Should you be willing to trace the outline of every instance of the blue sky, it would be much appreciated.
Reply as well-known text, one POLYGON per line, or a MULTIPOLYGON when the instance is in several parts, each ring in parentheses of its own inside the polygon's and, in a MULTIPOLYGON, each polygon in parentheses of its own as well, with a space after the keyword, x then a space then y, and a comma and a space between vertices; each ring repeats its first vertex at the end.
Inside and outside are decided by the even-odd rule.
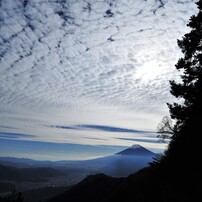
MULTIPOLYGON (((46 152, 41 150, 40 158, 58 158, 56 154, 58 150, 47 145, 59 145, 64 144, 71 149, 70 145, 79 145, 74 147, 75 153, 65 155, 66 149, 61 156, 67 159, 78 159, 79 153, 81 158, 106 155, 105 149, 100 152, 96 149, 105 146, 114 146, 114 148, 127 147, 133 144, 140 144, 154 151, 163 151, 166 145, 157 141, 155 131, 157 125, 164 115, 168 115, 167 102, 173 102, 170 92, 169 80, 179 79, 179 74, 174 66, 181 54, 176 41, 189 31, 186 25, 191 15, 195 14, 197 10, 193 0, 150 0, 146 1, 138 0, 105 0, 101 1, 87 0, 56 1, 48 0, 41 1, 37 0, 24 1, 18 0, 2 0, 0 6, 0 127, 0 139, 1 143, 0 156, 28 156, 39 159, 39 154, 34 155, 34 146, 43 144, 49 153, 48 157, 46 152), (26 152, 19 149, 21 143, 29 145, 26 152), (88 146, 90 152, 82 149, 82 145, 88 146), (12 150, 7 149, 11 144, 16 149, 12 150)), ((106 151, 111 154, 116 150, 112 149, 106 151)))
POLYGON ((99 145, 99 146, 79 144, 59 143, 42 142, 34 141, 19 140, 11 139, 1 139, 0 143, 1 151, 1 156, 5 156, 7 157, 11 156, 14 157, 18 157, 29 158, 37 160, 73 160, 90 159, 109 155, 117 153, 128 147, 124 146, 111 146, 99 145))

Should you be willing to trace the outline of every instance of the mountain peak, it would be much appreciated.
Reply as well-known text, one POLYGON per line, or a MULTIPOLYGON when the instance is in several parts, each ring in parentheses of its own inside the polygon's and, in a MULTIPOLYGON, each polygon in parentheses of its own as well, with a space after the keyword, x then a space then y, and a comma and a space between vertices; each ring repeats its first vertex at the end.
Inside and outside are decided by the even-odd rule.
POLYGON ((118 155, 150 155, 154 156, 155 155, 154 153, 150 151, 138 144, 134 144, 136 145, 133 145, 130 147, 120 152, 116 153, 118 155))
POLYGON ((142 146, 138 144, 135 144, 130 147, 132 149, 137 149, 144 148, 142 146))

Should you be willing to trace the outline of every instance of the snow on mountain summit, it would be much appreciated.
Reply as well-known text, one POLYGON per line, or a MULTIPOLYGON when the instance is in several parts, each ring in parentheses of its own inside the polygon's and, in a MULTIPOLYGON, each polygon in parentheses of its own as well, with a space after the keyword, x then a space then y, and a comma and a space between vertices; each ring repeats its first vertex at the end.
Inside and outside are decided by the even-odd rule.
POLYGON ((154 153, 150 151, 138 144, 136 144, 122 151, 117 153, 117 155, 147 155, 152 156, 156 155, 154 153))
POLYGON ((130 147, 131 149, 135 149, 144 148, 142 146, 138 144, 135 144, 130 147))

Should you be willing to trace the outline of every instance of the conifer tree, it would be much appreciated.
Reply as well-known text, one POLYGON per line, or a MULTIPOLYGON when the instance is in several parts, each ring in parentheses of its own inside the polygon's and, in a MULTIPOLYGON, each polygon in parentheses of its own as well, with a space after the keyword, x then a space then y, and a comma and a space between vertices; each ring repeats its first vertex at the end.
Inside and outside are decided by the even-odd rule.
POLYGON ((171 89, 171 94, 176 97, 180 101, 168 105, 170 112, 171 119, 175 119, 176 123, 174 127, 174 134, 170 143, 168 149, 165 154, 165 159, 169 166, 176 167, 172 169, 182 169, 182 167, 188 170, 193 168, 199 171, 199 167, 197 160, 201 159, 201 143, 199 139, 201 135, 202 121, 201 117, 202 113, 202 0, 200 0, 196 3, 199 10, 198 14, 191 17, 189 22, 187 26, 191 27, 191 31, 183 36, 182 40, 178 40, 178 45, 183 53, 183 57, 179 59, 176 65, 176 69, 181 72, 181 82, 170 81, 171 89))
POLYGON ((200 106, 201 102, 201 94, 200 94, 202 87, 201 83, 202 71, 202 9, 202 0, 197 3, 199 10, 198 15, 192 16, 188 25, 188 26, 192 28, 191 32, 185 35, 182 40, 178 40, 178 45, 181 49, 184 57, 179 59, 178 63, 176 65, 177 70, 183 70, 183 74, 181 75, 182 83, 177 83, 174 81, 170 81, 171 85, 171 94, 178 98, 184 98, 184 104, 179 104, 175 103, 172 105, 169 104, 170 112, 171 116, 178 121, 177 124, 179 126, 183 125, 190 114, 194 109, 196 110, 201 109, 202 106, 200 106))

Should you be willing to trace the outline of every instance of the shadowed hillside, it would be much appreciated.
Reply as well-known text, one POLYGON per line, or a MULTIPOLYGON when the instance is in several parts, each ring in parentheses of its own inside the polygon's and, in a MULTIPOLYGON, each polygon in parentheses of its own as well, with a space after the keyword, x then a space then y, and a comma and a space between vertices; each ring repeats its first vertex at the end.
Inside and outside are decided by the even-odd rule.
POLYGON ((9 166, 0 165, 0 181, 6 180, 9 181, 23 181, 40 182, 45 180, 48 178, 61 176, 65 176, 66 175, 62 172, 52 168, 30 168, 17 168, 9 166))

